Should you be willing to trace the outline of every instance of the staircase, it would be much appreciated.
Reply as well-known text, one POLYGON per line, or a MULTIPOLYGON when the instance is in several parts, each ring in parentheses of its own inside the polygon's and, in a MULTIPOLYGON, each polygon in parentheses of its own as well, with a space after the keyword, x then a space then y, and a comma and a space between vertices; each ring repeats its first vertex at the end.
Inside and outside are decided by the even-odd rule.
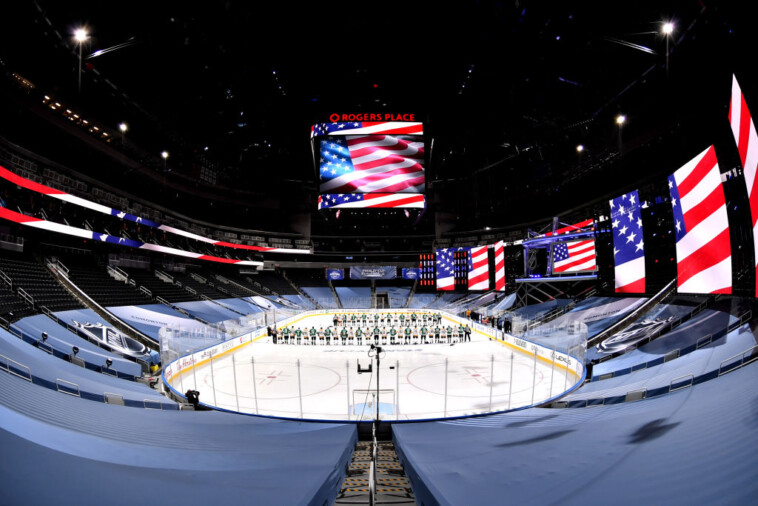
POLYGON ((397 457, 393 442, 389 441, 377 442, 375 472, 375 483, 370 485, 372 465, 373 441, 359 441, 356 445, 346 476, 338 494, 335 504, 398 504, 415 505, 416 503, 410 484, 397 457), (374 500, 370 498, 370 489, 372 485, 375 491, 374 500))

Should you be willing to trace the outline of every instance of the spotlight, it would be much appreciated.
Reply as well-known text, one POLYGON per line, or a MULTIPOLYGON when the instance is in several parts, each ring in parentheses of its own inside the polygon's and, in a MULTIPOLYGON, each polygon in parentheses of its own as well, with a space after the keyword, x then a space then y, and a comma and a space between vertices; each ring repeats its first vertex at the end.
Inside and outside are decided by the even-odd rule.
POLYGON ((88 34, 86 30, 86 29, 82 28, 80 28, 74 31, 74 38, 77 42, 81 43, 88 39, 88 34))
POLYGON ((128 129, 128 125, 125 123, 123 122, 118 125, 119 129, 122 132, 126 132, 128 129))
POLYGON ((169 153, 165 150, 161 152, 161 157, 165 160, 169 157, 169 153))
POLYGON ((616 122, 619 126, 620 125, 624 124, 626 120, 626 116, 622 114, 619 114, 616 118, 616 122))
POLYGON ((576 146, 576 149, 577 153, 582 153, 584 150, 585 149, 583 145, 581 144, 580 144, 576 146))
POLYGON ((672 22, 666 22, 662 27, 662 33, 666 35, 670 35, 673 32, 674 26, 672 22))

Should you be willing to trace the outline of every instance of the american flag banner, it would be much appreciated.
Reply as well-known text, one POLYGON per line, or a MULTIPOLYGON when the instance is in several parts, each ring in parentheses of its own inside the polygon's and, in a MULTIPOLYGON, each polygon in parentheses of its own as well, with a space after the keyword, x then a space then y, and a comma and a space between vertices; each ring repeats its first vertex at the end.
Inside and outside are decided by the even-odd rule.
POLYGON ((727 212, 715 148, 711 146, 684 165, 668 178, 675 226, 678 281, 678 291, 682 293, 717 293, 730 294, 732 285, 731 251, 727 212))
POLYGON ((220 241, 166 225, 135 215, 75 196, 54 188, 43 185, 18 175, 0 166, 0 178, 4 179, 24 188, 41 194, 56 199, 124 220, 133 222, 140 225, 153 228, 216 246, 262 252, 289 253, 310 253, 310 250, 293 249, 257 246, 220 241))
POLYGON ((505 292, 505 277, 504 254, 504 241, 499 241, 494 245, 495 263, 495 291, 505 292))
POLYGON ((319 136, 352 135, 365 135, 369 134, 378 135, 412 135, 423 136, 423 123, 418 122, 335 122, 333 123, 320 123, 316 124, 311 127, 311 138, 319 136))
POLYGON ((549 237, 554 235, 558 235, 592 230, 594 229, 594 219, 588 219, 571 225, 567 225, 563 227, 556 229, 555 232, 548 232, 538 237, 549 237))
POLYGON ((0 218, 25 226, 56 233, 127 247, 164 253, 176 256, 220 263, 234 264, 248 266, 262 266, 264 262, 249 260, 240 260, 203 254, 151 243, 133 240, 58 223, 22 214, 0 206, 0 218))
POLYGON ((488 256, 488 246, 482 246, 480 247, 473 247, 469 249, 468 262, 468 290, 489 290, 490 286, 489 279, 488 256))
POLYGON ((320 139, 319 150, 320 192, 328 193, 423 193, 425 188, 424 159, 424 142, 416 137, 384 135, 363 135, 320 139))
POLYGON ((594 239, 581 240, 557 243, 553 246, 553 273, 557 274, 583 272, 596 270, 596 259, 594 239))
POLYGON ((444 248, 436 250, 436 268, 437 290, 451 291, 455 289, 456 263, 455 254, 462 250, 462 248, 444 248))
POLYGON ((393 193, 374 193, 370 194, 327 194, 319 196, 318 201, 318 210, 341 208, 413 208, 424 209, 425 205, 425 196, 421 194, 393 193))
POLYGON ((734 138, 737 145, 744 173, 750 205, 753 229, 753 237, 756 262, 756 296, 758 296, 758 193, 756 189, 756 174, 758 170, 758 137, 754 123, 735 75, 733 76, 731 101, 729 117, 734 138))
POLYGON ((610 200, 614 254, 615 293, 645 293, 645 258, 641 212, 642 207, 637 190, 610 200))

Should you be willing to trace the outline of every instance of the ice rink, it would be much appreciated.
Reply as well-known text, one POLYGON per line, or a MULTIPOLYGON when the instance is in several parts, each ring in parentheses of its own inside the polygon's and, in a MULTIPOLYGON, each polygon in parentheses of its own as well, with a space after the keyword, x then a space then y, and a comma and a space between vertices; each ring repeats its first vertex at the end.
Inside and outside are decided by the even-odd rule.
MULTIPOLYGON (((373 420, 376 415, 375 399, 378 375, 380 417, 385 420, 411 420, 471 415, 516 408, 536 404, 556 396, 573 386, 579 379, 560 366, 513 349, 474 330, 470 342, 432 344, 382 345, 379 372, 374 360, 369 357, 369 345, 345 345, 310 345, 274 344, 269 337, 260 338, 237 352, 214 360, 173 380, 174 387, 183 392, 190 387, 200 391, 201 402, 234 411, 284 417, 330 420, 373 420), (373 372, 358 374, 358 363, 365 369, 373 362, 373 372)), ((306 316, 293 324, 302 328, 325 327, 332 324, 330 315, 306 316)), ((443 320, 444 326, 454 323, 443 320)))

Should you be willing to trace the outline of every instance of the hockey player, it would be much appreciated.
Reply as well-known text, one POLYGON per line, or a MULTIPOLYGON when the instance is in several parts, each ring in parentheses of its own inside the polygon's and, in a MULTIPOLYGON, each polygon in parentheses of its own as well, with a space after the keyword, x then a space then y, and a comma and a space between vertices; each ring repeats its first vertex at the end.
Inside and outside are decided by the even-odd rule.
POLYGON ((383 327, 381 331, 382 345, 386 345, 387 343, 387 336, 388 332, 386 327, 387 326, 383 327))
POLYGON ((397 331, 395 327, 391 327, 389 331, 390 339, 390 343, 391 345, 395 345, 396 343, 396 339, 397 331))
POLYGON ((357 342, 358 345, 362 345, 362 340, 364 332, 363 331, 361 328, 358 328, 355 333, 356 338, 357 342))
POLYGON ((316 343, 317 331, 315 327, 311 327, 310 332, 309 330, 310 338, 310 344, 312 345, 316 345, 316 343))
POLYGON ((421 341, 423 344, 427 344, 427 336, 428 330, 426 326, 426 322, 424 322, 424 324, 421 329, 420 331, 421 341))
MULTIPOLYGON (((359 333, 361 332, 360 327, 359 328, 358 326, 357 331, 352 328, 349 329, 348 336, 348 340, 351 345, 355 343, 354 342, 356 332, 359 333)), ((346 344, 343 338, 343 346, 346 344)))
POLYGON ((416 326, 417 322, 417 316, 415 312, 414 311, 411 315, 411 322, 414 327, 416 326))
POLYGON ((411 336, 411 328, 409 327, 405 327, 404 332, 404 343, 406 344, 410 344, 411 336))
POLYGON ((282 330, 282 334, 283 338, 285 344, 289 344, 289 340, 290 330, 288 327, 284 327, 282 330))
POLYGON ((297 343, 297 345, 301 345, 302 331, 299 327, 297 328, 296 328, 294 332, 297 343))
POLYGON ((434 329, 434 341, 435 343, 439 343, 440 341, 440 334, 441 330, 439 326, 440 325, 436 325, 434 329))
POLYGON ((365 313, 363 313, 361 317, 362 322, 362 326, 365 327, 366 327, 367 319, 367 314, 365 313))
POLYGON ((450 343, 452 342, 453 332, 453 328, 449 324, 446 330, 447 338, 447 342, 450 343))
POLYGON ((374 329, 373 334, 374 340, 374 344, 378 345, 379 343, 380 336, 381 332, 379 327, 377 325, 374 329))
POLYGON ((323 327, 320 327, 318 331, 318 333, 319 341, 320 345, 324 345, 325 336, 325 332, 323 327))
MULTIPOLYGON (((326 345, 330 345, 331 343, 332 332, 330 327, 327 327, 324 332, 325 337, 326 341, 326 345)), ((336 334, 335 336, 335 343, 336 341, 336 334)))
POLYGON ((347 327, 343 327, 341 331, 340 332, 340 336, 344 344, 349 335, 349 331, 348 331, 347 327))

